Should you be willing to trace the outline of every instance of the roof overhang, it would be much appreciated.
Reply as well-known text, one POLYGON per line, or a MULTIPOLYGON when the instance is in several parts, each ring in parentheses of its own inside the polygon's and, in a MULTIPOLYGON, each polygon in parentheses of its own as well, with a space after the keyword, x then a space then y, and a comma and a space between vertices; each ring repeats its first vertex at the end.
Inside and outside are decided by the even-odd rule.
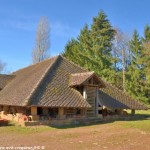
POLYGON ((71 87, 84 86, 82 85, 92 86, 96 87, 103 88, 105 87, 105 83, 93 72, 86 72, 82 73, 78 73, 72 74, 70 75, 69 86, 71 87))

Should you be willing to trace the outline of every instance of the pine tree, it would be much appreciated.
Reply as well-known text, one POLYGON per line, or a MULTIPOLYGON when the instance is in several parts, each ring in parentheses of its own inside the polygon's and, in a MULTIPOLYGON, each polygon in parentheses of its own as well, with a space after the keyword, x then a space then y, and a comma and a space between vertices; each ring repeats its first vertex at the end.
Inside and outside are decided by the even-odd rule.
POLYGON ((112 66, 112 56, 111 52, 112 48, 112 42, 115 32, 112 27, 104 12, 101 11, 98 15, 98 16, 93 18, 93 22, 90 28, 88 28, 88 25, 85 25, 83 29, 81 30, 80 34, 77 39, 76 42, 78 42, 78 50, 74 50, 74 48, 71 48, 73 43, 71 45, 70 42, 66 44, 64 55, 64 56, 73 61, 76 63, 76 62, 83 67, 87 68, 87 69, 95 71, 98 75, 108 80, 112 80, 112 76, 114 73, 112 66), (69 53, 73 54, 72 55, 71 57, 69 53), (67 52, 70 51, 72 52, 67 52))
POLYGON ((148 103, 150 103, 150 26, 148 25, 146 25, 144 31, 144 37, 142 39, 142 56, 140 60, 142 64, 143 76, 144 77, 142 77, 144 81, 143 83, 143 87, 144 91, 145 101, 148 103))
POLYGON ((131 61, 131 63, 128 69, 127 78, 128 76, 128 91, 132 97, 136 98, 137 99, 141 99, 139 100, 145 101, 144 89, 143 82, 143 70, 141 61, 142 53, 142 42, 140 37, 139 36, 138 32, 135 30, 133 34, 133 36, 130 42, 131 61))
POLYGON ((109 56, 111 55, 111 49, 112 43, 111 41, 113 40, 115 31, 114 30, 111 25, 108 19, 107 18, 106 14, 102 11, 98 13, 98 16, 93 18, 93 23, 91 27, 91 31, 92 35, 90 36, 92 36, 93 48, 95 48, 95 52, 96 50, 99 54, 101 51, 101 54, 105 54, 109 56))
POLYGON ((65 47, 65 53, 63 54, 64 56, 65 57, 77 64, 81 64, 82 62, 80 60, 80 45, 78 41, 78 40, 72 38, 70 41, 69 40, 65 47))

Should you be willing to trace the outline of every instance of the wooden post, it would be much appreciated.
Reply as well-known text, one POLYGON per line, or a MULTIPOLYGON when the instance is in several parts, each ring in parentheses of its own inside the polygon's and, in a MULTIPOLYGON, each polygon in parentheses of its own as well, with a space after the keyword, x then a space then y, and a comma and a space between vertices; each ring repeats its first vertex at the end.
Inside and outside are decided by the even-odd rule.
POLYGON ((64 108, 60 107, 62 108, 58 108, 58 115, 60 119, 64 119, 64 108))
POLYGON ((32 108, 31 106, 31 115, 37 115, 37 107, 33 106, 32 108))
POLYGON ((32 106, 31 108, 31 112, 32 120, 35 121, 39 120, 39 116, 37 114, 37 107, 36 106, 32 106))
POLYGON ((83 108, 82 110, 81 108, 81 114, 82 116, 86 116, 87 109, 83 108))
POLYGON ((135 115, 135 109, 132 109, 131 111, 131 115, 135 115))
POLYGON ((5 115, 8 114, 9 108, 8 106, 3 106, 3 110, 5 115))
POLYGON ((98 87, 96 87, 96 95, 95 108, 95 115, 98 116, 98 87))

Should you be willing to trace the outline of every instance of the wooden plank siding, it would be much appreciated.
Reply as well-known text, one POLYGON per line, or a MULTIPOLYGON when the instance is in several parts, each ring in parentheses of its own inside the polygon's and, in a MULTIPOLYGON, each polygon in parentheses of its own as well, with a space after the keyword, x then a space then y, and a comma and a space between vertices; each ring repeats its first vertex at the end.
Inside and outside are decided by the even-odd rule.
POLYGON ((87 96, 87 100, 88 102, 92 107, 87 109, 87 116, 91 117, 96 115, 96 107, 95 109, 96 105, 95 103, 96 95, 96 87, 88 87, 90 86, 86 87, 87 96))

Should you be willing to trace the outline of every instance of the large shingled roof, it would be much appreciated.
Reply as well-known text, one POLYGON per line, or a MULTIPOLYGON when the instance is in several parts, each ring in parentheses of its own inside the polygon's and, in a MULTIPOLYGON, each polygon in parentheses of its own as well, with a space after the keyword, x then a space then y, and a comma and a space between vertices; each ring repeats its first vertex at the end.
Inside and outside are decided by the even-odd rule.
POLYGON ((110 85, 104 82, 96 76, 94 72, 90 72, 84 69, 69 61, 65 58, 61 56, 57 56, 52 58, 28 67, 24 68, 13 73, 9 76, 0 76, 0 86, 3 82, 2 90, 0 92, 0 105, 24 106, 34 106, 57 107, 74 107, 83 108, 81 107, 87 108, 91 107, 87 101, 83 97, 76 89, 69 85, 81 85, 90 78, 94 76, 97 79, 98 83, 102 83, 102 87, 106 86, 106 88, 99 88, 103 92, 101 96, 103 96, 103 102, 107 101, 107 105, 113 105, 110 107, 116 108, 120 107, 124 108, 137 109, 146 109, 146 107, 142 104, 133 99, 121 91, 110 85), (11 81, 7 84, 4 81, 4 78, 8 80, 5 81, 11 81), (115 104, 114 102, 115 99, 115 104))
POLYGON ((20 70, 13 73, 15 77, 0 93, 0 104, 3 105, 25 106, 31 106, 29 105, 40 106, 45 106, 56 107, 60 106, 65 107, 90 107, 90 106, 87 101, 83 99, 82 95, 76 90, 68 86, 69 82, 69 77, 71 73, 87 72, 76 65, 68 61, 64 58, 62 56, 58 56, 52 58, 20 70))

